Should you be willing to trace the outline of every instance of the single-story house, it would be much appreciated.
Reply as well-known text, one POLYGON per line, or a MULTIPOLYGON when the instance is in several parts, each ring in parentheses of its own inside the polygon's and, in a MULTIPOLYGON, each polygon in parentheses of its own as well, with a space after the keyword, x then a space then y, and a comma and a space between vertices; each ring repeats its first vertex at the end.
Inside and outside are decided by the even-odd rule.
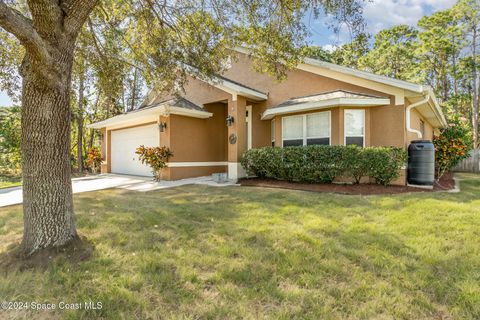
MULTIPOLYGON (((134 150, 141 145, 150 146, 168 146, 174 154, 163 174, 165 180, 175 180, 227 172, 230 179, 237 179, 246 175, 238 160, 247 149, 273 145, 279 147, 318 144, 328 145, 391 146, 407 148, 411 140, 419 139, 432 139, 435 130, 446 125, 445 117, 430 87, 378 75, 308 58, 288 73, 286 80, 279 82, 270 76, 254 71, 249 53, 246 49, 238 48, 233 51, 235 57, 224 74, 208 80, 190 78, 182 96, 172 96, 150 93, 146 100, 138 109, 93 124, 89 127, 99 129, 103 132, 102 151, 104 162, 101 172, 148 176, 152 175, 149 167, 140 163, 134 150)), ((403 176, 397 183, 406 184, 403 176)))

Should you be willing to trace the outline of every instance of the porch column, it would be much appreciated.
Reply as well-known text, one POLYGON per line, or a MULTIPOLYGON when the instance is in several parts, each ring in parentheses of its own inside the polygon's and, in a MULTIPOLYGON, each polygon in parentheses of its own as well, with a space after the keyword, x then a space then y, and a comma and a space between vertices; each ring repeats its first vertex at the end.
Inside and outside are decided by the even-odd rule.
POLYGON ((232 125, 228 127, 228 177, 232 180, 236 180, 245 176, 246 176, 245 172, 241 166, 240 162, 240 158, 247 148, 246 111, 246 101, 245 97, 233 95, 228 101, 228 115, 233 117, 234 121, 232 125))
POLYGON ((107 154, 107 138, 108 140, 107 134, 107 130, 106 128, 102 128, 101 131, 101 148, 100 146, 101 153, 102 163, 101 161, 100 173, 108 173, 107 154))

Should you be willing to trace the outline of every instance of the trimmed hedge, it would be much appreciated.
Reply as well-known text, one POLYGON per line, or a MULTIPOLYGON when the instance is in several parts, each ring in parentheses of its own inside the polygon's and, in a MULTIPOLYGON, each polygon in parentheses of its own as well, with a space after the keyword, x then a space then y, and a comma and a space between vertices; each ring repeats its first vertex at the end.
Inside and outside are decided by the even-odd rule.
POLYGON ((359 183, 363 177, 369 177, 378 184, 387 185, 399 177, 399 170, 406 164, 407 154, 403 149, 391 147, 376 147, 360 148, 356 146, 333 146, 313 145, 315 146, 291 147, 280 148, 276 147, 267 147, 249 150, 242 156, 241 163, 249 175, 253 175, 263 178, 270 178, 298 182, 321 183, 331 183, 336 178, 350 179, 355 183, 359 183))

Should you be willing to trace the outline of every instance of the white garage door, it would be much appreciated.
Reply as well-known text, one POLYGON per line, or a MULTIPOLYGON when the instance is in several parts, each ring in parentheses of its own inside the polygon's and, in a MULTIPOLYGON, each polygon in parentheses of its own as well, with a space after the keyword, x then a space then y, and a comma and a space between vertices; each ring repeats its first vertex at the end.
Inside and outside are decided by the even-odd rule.
POLYGON ((153 124, 132 128, 112 131, 111 136, 111 172, 123 174, 145 176, 152 176, 151 168, 149 166, 142 164, 135 152, 138 147, 142 145, 149 147, 159 146, 159 130, 157 124, 153 124))

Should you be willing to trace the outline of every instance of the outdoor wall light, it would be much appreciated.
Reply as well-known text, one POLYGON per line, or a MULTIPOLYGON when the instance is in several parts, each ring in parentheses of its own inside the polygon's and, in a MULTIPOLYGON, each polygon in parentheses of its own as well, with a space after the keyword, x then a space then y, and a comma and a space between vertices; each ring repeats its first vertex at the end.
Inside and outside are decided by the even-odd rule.
POLYGON ((230 115, 228 115, 226 119, 227 126, 232 126, 234 122, 234 117, 230 115))
POLYGON ((167 123, 165 122, 160 122, 159 124, 159 128, 160 132, 164 132, 167 127, 167 123))

